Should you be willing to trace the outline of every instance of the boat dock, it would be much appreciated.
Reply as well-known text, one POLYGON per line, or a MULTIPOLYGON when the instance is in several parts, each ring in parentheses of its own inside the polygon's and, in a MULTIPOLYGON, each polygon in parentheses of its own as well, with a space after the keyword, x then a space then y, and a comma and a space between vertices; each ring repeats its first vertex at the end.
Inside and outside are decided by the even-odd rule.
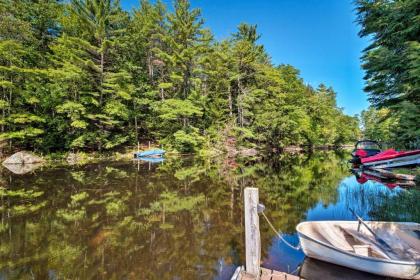
POLYGON ((258 188, 251 188, 249 187, 244 189, 244 201, 245 223, 245 240, 246 262, 246 267, 241 266, 237 268, 231 278, 231 280, 304 280, 301 277, 294 275, 261 267, 261 243, 259 227, 259 213, 263 211, 265 207, 261 204, 259 204, 259 195, 258 188))
POLYGON ((259 278, 258 278, 253 275, 247 274, 244 268, 242 267, 238 267, 231 279, 232 280, 253 280, 257 279, 262 280, 303 280, 305 279, 298 276, 289 274, 286 273, 264 268, 261 268, 259 278))

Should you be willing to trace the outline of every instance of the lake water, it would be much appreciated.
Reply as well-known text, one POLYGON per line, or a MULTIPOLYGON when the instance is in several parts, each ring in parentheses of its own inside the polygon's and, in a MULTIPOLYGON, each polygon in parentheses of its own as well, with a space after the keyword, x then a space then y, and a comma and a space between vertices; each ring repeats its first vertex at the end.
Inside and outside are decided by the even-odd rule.
MULTIPOLYGON (((284 155, 268 161, 205 160, 190 158, 166 160, 161 163, 135 162, 105 162, 83 166, 43 167, 24 175, 16 175, 5 169, 1 169, 0 194, 0 279, 229 279, 237 265, 244 264, 243 188, 250 186, 259 187, 261 201, 266 207, 266 214, 291 244, 298 245, 295 227, 299 222, 307 220, 355 220, 348 208, 352 208, 366 220, 405 221, 420 222, 419 188, 404 189, 375 182, 359 180, 349 172, 345 157, 328 151, 311 155, 284 155)), ((273 232, 264 220, 260 218, 263 266, 296 274, 314 269, 329 279, 344 275, 338 267, 304 259, 304 254, 284 244, 273 232)), ((359 275, 359 279, 382 279, 374 276, 359 275)))

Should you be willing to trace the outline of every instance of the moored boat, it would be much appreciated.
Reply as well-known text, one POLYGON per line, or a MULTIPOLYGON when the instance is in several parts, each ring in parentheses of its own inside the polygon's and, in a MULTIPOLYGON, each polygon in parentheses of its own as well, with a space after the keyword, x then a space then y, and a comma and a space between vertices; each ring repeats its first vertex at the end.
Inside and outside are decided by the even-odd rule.
POLYGON ((315 222, 305 222, 301 223, 296 227, 302 248, 306 256, 342 266, 384 276, 408 279, 420 279, 420 224, 415 223, 379 222, 365 222, 367 227, 360 227, 359 222, 354 221, 319 221, 315 222))
POLYGON ((163 156, 165 154, 165 150, 161 149, 152 149, 154 150, 150 150, 139 152, 134 153, 134 157, 137 158, 151 157, 156 156, 163 156))
POLYGON ((389 168, 405 166, 415 166, 420 164, 420 150, 404 151, 397 151, 393 149, 388 149, 384 151, 380 150, 382 149, 381 145, 377 142, 373 140, 361 140, 356 143, 355 148, 352 153, 352 157, 349 161, 355 167, 362 166, 366 167, 385 168, 389 168))
POLYGON ((362 165, 368 167, 382 168, 403 166, 416 165, 420 164, 420 150, 406 151, 397 151, 393 149, 389 149, 369 157, 361 158, 360 160, 362 165))
POLYGON ((378 141, 371 140, 361 140, 356 142, 354 150, 352 152, 352 158, 349 162, 357 165, 361 163, 361 159, 376 155, 376 154, 380 153, 382 148, 378 141))

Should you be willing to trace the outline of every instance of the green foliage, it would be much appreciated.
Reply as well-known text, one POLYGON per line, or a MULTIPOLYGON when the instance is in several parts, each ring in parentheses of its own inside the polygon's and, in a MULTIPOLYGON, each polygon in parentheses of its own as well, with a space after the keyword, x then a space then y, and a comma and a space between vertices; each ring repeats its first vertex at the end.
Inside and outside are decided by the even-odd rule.
MULTIPOLYGON (((117 0, 31 1, 17 1, 5 0, 0 5, 1 22, 0 29, 0 139, 7 142, 12 149, 31 148, 49 152, 107 150, 145 140, 155 140, 181 152, 197 152, 205 146, 210 147, 220 138, 219 131, 230 127, 239 145, 253 147, 258 146, 271 148, 304 144, 314 145, 337 144, 352 141, 358 131, 356 118, 345 116, 336 103, 334 90, 321 85, 316 91, 299 77, 299 71, 288 65, 273 66, 263 46, 258 43, 260 36, 256 25, 241 23, 234 34, 225 41, 216 41, 210 31, 204 27, 204 20, 199 9, 193 9, 187 0, 175 0, 173 9, 167 9, 163 3, 141 0, 139 8, 130 13, 123 11, 117 0)), ((409 44, 411 65, 416 63, 415 50, 419 47, 414 43, 409 44)))
POLYGON ((204 141, 204 137, 200 136, 197 129, 192 129, 188 132, 184 131, 185 130, 180 130, 174 133, 174 142, 173 144, 176 149, 181 152, 196 152, 201 146, 204 141))
POLYGON ((125 206, 123 202, 121 201, 112 201, 106 204, 106 213, 111 216, 117 216, 125 211, 125 206))
POLYGON ((397 106, 402 107, 396 110, 390 109, 376 109, 372 107, 362 112, 361 118, 363 129, 363 133, 366 138, 368 138, 384 142, 398 148, 417 148, 420 144, 420 132, 418 124, 418 117, 420 113, 420 107, 406 101, 397 106))
POLYGON ((392 143, 400 147, 413 148, 420 147, 420 135, 416 121, 420 118, 419 108, 420 84, 420 33, 419 4, 418 0, 395 1, 359 0, 356 2, 358 14, 358 20, 362 27, 360 35, 372 38, 371 44, 365 49, 362 57, 363 67, 366 72, 366 85, 365 89, 369 94, 371 103, 376 109, 387 108, 389 112, 386 118, 377 119, 374 125, 380 129, 392 123, 393 132, 387 139, 392 143))
POLYGON ((380 109, 378 110, 372 107, 368 109, 361 112, 361 123, 363 131, 364 138, 371 139, 383 142, 390 143, 392 136, 391 134, 394 128, 397 123, 393 119, 388 117, 390 113, 388 109, 380 109))

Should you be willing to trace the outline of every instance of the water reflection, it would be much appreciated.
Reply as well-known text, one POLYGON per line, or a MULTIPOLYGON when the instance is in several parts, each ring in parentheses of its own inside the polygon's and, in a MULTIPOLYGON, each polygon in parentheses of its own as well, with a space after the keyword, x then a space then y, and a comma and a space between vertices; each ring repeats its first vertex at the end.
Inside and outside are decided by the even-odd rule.
MULTIPOLYGON (((335 191, 335 201, 326 204, 322 201, 318 201, 315 205, 307 209, 304 220, 310 221, 325 220, 354 220, 355 218, 349 209, 354 209, 357 214, 366 220, 395 221, 420 222, 420 208, 417 203, 420 198, 420 191, 416 188, 408 190, 398 187, 391 189, 387 186, 374 181, 370 181, 360 184, 355 176, 349 176, 342 179, 335 191)), ((289 247, 278 238, 274 236, 271 242, 265 263, 271 268, 279 268, 284 271, 292 272, 296 274, 301 271, 304 264, 305 257, 302 251, 297 251, 289 247)), ((341 268, 333 265, 330 265, 320 262, 319 267, 322 267, 326 278, 319 278, 321 274, 317 273, 310 277, 305 268, 305 276, 301 275, 306 279, 338 279, 337 277, 341 268)), ((295 233, 286 236, 286 240, 293 244, 298 244, 298 237, 296 231, 295 233)), ((360 278, 348 278, 351 279, 386 279, 378 276, 364 275, 360 278)), ((358 275, 358 272, 351 270, 351 275, 358 275)))
POLYGON ((7 169, 11 172, 15 174, 20 175, 26 174, 34 171, 39 168, 44 164, 40 163, 24 164, 4 164, 3 162, 2 166, 7 169))
MULTIPOLYGON (((278 158, 261 162, 236 162, 215 159, 207 160, 188 158, 167 160, 157 164, 146 162, 110 162, 79 167, 75 166, 45 169, 27 175, 14 175, 6 170, 2 170, 0 193, 0 279, 62 279, 228 279, 237 265, 244 263, 242 191, 245 186, 256 186, 260 188, 261 201, 267 206, 267 214, 277 227, 287 234, 286 239, 296 245, 298 241, 294 228, 300 221, 323 219, 353 219, 348 209, 349 205, 365 218, 400 221, 405 220, 418 222, 420 215, 416 202, 420 198, 418 190, 389 189, 378 183, 359 184, 342 163, 345 159, 333 153, 319 153, 311 156, 301 155, 283 155, 278 158)), ((297 273, 304 258, 303 253, 287 247, 271 232, 268 225, 261 221, 264 266, 297 273)))
POLYGON ((333 280, 379 280, 383 279, 383 277, 351 269, 339 266, 310 258, 306 258, 299 269, 299 274, 303 279, 322 280, 326 279, 333 280))
POLYGON ((367 169, 351 169, 351 171, 355 176, 358 183, 363 184, 369 181, 378 182, 382 184, 387 186, 388 188, 392 189, 399 186, 399 187, 408 188, 414 187, 416 186, 416 182, 412 180, 396 179, 391 179, 384 176, 379 172, 375 170, 367 169))

